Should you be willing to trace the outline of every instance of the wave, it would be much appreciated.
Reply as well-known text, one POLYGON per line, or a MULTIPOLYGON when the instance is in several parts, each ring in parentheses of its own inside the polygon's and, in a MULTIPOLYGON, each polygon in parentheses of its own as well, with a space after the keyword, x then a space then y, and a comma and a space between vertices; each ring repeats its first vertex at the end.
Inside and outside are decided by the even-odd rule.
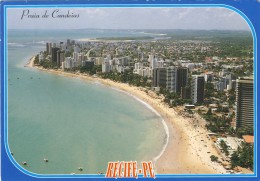
POLYGON ((113 89, 124 93, 132 97, 144 105, 159 117, 160 117, 162 123, 166 134, 166 141, 161 151, 157 156, 153 158, 154 165, 155 165, 157 160, 162 156, 165 151, 169 141, 169 129, 165 121, 161 115, 149 104, 132 94, 123 90, 117 89, 119 88, 111 87, 113 89))
POLYGON ((42 45, 46 44, 46 41, 33 41, 31 42, 26 42, 25 44, 31 45, 34 44, 38 44, 42 45))
POLYGON ((160 33, 162 34, 158 33, 151 33, 145 32, 141 32, 139 33, 145 34, 157 36, 166 36, 168 34, 164 34, 160 33))
POLYGON ((39 44, 46 44, 46 42, 44 41, 38 41, 36 42, 32 42, 30 43, 39 44))
POLYGON ((20 47, 24 47, 26 45, 19 43, 9 42, 8 45, 20 47))

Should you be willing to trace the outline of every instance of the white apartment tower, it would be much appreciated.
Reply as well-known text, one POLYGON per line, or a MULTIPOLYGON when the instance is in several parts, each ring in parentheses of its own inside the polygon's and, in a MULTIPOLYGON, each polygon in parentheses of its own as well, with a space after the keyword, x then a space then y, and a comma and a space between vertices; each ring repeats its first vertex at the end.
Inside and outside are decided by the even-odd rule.
POLYGON ((166 89, 170 91, 171 92, 176 92, 176 88, 177 76, 177 68, 173 66, 169 67, 166 70, 166 89))

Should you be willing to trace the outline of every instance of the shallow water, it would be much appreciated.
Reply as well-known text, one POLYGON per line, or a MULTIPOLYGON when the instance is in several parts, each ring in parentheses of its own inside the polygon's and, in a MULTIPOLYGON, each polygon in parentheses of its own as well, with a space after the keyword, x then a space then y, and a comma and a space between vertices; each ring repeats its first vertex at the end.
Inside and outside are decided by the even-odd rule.
MULTIPOLYGON (((27 33, 17 30, 13 30, 9 32, 8 57, 8 141, 10 149, 14 154, 14 158, 20 165, 24 160, 30 165, 24 168, 34 173, 45 174, 95 173, 100 172, 105 172, 108 161, 128 161, 135 160, 137 161, 150 160, 158 155, 161 151, 166 140, 166 134, 160 117, 142 103, 130 96, 120 91, 115 90, 106 86, 92 82, 84 81, 80 79, 55 75, 24 67, 24 64, 35 54, 45 49, 45 40, 58 40, 66 41, 66 36, 70 38, 86 38, 93 37, 93 31, 90 36, 87 33, 69 34, 69 32, 52 33, 56 36, 50 36, 50 31, 46 32, 42 31, 27 33), (84 168, 82 172, 77 171, 78 166, 84 168), (48 158, 50 162, 44 163, 43 158, 48 158)), ((116 32, 112 32, 110 36, 115 36, 116 32)), ((110 32, 106 32, 108 37, 110 32)), ((97 32, 96 37, 100 36, 97 32)))

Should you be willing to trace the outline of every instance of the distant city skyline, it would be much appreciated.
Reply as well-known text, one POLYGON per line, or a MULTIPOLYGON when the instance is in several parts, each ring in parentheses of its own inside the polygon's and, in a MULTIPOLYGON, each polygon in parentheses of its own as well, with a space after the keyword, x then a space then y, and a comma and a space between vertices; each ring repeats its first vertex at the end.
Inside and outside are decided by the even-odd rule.
POLYGON ((242 30, 251 31, 246 21, 237 13, 231 10, 224 8, 146 8, 72 8, 61 8, 10 8, 7 12, 7 23, 8 29, 175 29, 198 30, 242 30), (79 14, 79 18, 52 18, 51 15, 54 9, 59 9, 58 14, 67 14, 68 10, 72 14, 79 14), (38 15, 41 17, 39 18, 29 18, 25 15, 22 19, 23 10, 30 10, 30 15, 38 15), (46 9, 48 12, 49 18, 41 18, 45 14, 46 9))

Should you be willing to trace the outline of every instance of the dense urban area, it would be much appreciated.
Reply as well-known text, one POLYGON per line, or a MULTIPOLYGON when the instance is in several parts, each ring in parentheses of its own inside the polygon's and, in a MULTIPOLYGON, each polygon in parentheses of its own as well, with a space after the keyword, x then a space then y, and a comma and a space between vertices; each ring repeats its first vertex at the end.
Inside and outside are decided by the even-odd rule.
POLYGON ((173 31, 167 30, 147 30, 148 33, 161 33, 158 36, 101 38, 81 41, 68 39, 60 42, 48 42, 45 49, 36 56, 35 64, 41 66, 46 69, 58 69, 65 71, 84 74, 124 83, 143 88, 147 93, 151 91, 162 97, 164 102, 177 110, 184 116, 195 119, 194 126, 205 126, 208 131, 208 136, 222 156, 221 158, 211 154, 211 161, 218 162, 224 166, 231 173, 237 172, 238 167, 246 168, 253 171, 254 163, 254 89, 253 40, 250 32, 242 31, 199 31, 177 30, 173 31), (204 119, 196 119, 198 116, 204 119))

